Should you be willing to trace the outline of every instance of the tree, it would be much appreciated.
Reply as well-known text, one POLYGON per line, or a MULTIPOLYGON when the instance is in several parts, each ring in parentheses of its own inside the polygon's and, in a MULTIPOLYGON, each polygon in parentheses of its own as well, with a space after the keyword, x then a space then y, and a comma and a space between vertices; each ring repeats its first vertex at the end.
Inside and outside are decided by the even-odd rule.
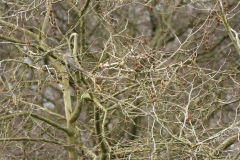
POLYGON ((0 106, 1 159, 8 159, 88 159, 212 159, 216 158, 229 159, 239 159, 239 144, 238 140, 239 124, 239 85, 240 81, 238 60, 240 51, 240 44, 238 36, 239 2, 233 0, 229 1, 206 1, 202 0, 188 1, 184 0, 172 1, 150 0, 152 1, 134 0, 119 1, 109 0, 102 1, 96 0, 72 0, 60 1, 54 0, 36 1, 25 0, 20 1, 0 1, 1 7, 0 32, 0 77, 0 106))

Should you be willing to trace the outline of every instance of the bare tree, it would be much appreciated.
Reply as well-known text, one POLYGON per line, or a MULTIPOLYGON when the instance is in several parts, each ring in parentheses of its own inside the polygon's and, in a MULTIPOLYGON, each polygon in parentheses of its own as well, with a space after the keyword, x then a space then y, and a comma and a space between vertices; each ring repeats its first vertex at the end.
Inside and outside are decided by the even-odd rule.
POLYGON ((161 0, 133 0, 119 1, 107 0, 103 1, 95 0, 53 0, 33 1, 27 0, 17 1, 0 1, 0 121, 1 159, 99 159, 103 160, 108 159, 239 159, 239 145, 238 138, 240 121, 239 116, 240 91, 239 86, 239 55, 240 51, 239 32, 239 2, 232 0, 228 1, 180 0, 175 1, 161 0))

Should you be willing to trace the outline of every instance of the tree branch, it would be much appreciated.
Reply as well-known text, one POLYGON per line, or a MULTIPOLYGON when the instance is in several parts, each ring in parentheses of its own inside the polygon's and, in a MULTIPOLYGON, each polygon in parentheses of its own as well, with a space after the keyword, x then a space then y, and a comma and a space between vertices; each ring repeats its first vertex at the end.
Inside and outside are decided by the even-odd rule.
POLYGON ((0 138, 0 142, 11 141, 32 141, 45 142, 59 145, 64 146, 64 144, 59 142, 45 139, 39 138, 0 138))
POLYGON ((10 115, 0 117, 0 120, 7 120, 13 118, 17 116, 30 116, 38 119, 43 121, 43 122, 47 123, 52 126, 58 129, 63 131, 68 134, 69 134, 69 131, 65 128, 58 124, 42 116, 32 113, 25 112, 21 112, 21 113, 10 114, 10 115))
POLYGON ((1 19, 0 20, 0 24, 4 25, 10 28, 15 29, 21 32, 22 33, 27 35, 35 39, 36 41, 38 39, 38 35, 32 32, 28 31, 28 30, 18 26, 19 25, 11 24, 13 23, 9 23, 1 19))
POLYGON ((226 140, 217 147, 211 154, 213 156, 219 156, 221 153, 223 151, 233 144, 237 141, 238 141, 238 135, 235 135, 231 137, 226 140))
POLYGON ((237 34, 236 31, 231 28, 229 24, 227 19, 226 14, 223 7, 222 0, 218 0, 220 12, 222 21, 226 31, 227 31, 228 34, 235 47, 239 54, 240 54, 240 44, 238 36, 238 32, 237 34), (236 37, 235 38, 232 32, 234 32, 236 37))

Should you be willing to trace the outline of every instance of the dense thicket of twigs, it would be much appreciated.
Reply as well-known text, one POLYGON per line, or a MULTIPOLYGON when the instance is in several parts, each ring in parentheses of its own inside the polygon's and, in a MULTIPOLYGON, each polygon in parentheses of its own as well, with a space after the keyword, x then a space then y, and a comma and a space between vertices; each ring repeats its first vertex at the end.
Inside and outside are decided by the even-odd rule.
POLYGON ((169 0, 106 0, 102 1, 96 0, 25 0, 19 1, 0 1, 0 147, 0 159, 79 159, 215 159, 238 159, 239 153, 239 133, 240 81, 239 70, 240 42, 238 38, 240 19, 240 3, 235 0, 224 1, 184 0, 173 1, 169 0))

